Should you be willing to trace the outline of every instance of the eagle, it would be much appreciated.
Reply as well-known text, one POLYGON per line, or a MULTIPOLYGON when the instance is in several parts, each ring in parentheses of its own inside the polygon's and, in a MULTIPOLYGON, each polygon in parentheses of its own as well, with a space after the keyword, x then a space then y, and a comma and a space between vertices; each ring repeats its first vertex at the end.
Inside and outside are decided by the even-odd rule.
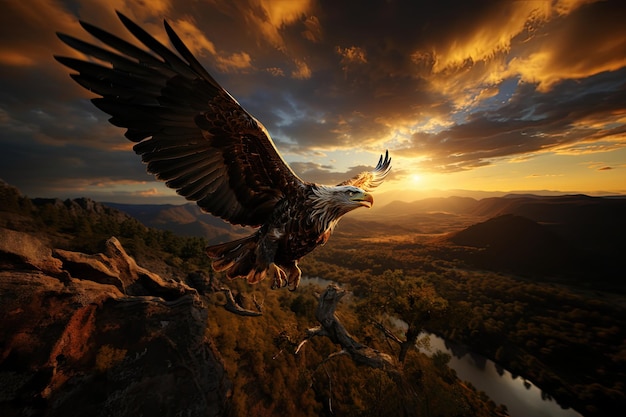
POLYGON ((79 21, 84 30, 109 48, 104 48, 65 34, 56 33, 63 42, 86 56, 85 60, 70 57, 54 56, 59 62, 74 71, 70 75, 78 84, 98 95, 90 101, 98 108, 111 116, 109 123, 126 129, 125 137, 135 143, 133 148, 147 166, 147 171, 188 200, 194 202, 204 211, 235 225, 250 226, 256 229, 250 236, 205 248, 214 270, 224 272, 228 278, 244 278, 251 284, 267 278, 272 280, 272 288, 287 286, 292 291, 298 287, 301 274, 298 261, 317 247, 326 243, 341 217, 356 208, 373 206, 371 190, 380 185, 391 170, 391 160, 387 150, 372 171, 366 171, 333 187, 301 180, 281 157, 265 127, 242 107, 206 70, 164 19, 165 30, 175 51, 161 43, 129 18, 118 12, 118 17, 126 28, 146 49, 134 45, 111 33, 83 21, 79 21))

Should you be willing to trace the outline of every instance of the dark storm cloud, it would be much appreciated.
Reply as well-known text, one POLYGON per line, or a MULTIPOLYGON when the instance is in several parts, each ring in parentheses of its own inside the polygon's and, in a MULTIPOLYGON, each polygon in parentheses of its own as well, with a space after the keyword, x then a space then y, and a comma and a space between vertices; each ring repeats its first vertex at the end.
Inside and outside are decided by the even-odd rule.
POLYGON ((35 143, 30 139, 28 134, 14 134, 15 140, 0 153, 0 166, 2 166, 2 179, 10 184, 19 184, 19 188, 23 190, 32 197, 45 196, 60 196, 62 192, 73 189, 82 190, 92 187, 97 187, 103 183, 115 183, 146 182, 152 179, 145 171, 145 167, 139 162, 137 156, 127 150, 119 151, 105 151, 75 144, 60 146, 49 144, 35 143))

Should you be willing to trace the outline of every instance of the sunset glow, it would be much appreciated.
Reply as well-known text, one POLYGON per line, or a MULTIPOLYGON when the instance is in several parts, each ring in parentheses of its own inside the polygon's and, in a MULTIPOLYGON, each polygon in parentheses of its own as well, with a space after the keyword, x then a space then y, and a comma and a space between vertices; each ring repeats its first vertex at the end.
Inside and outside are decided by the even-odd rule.
POLYGON ((422 176, 418 174, 412 174, 409 178, 410 182, 414 184, 415 185, 420 184, 422 181, 422 176))

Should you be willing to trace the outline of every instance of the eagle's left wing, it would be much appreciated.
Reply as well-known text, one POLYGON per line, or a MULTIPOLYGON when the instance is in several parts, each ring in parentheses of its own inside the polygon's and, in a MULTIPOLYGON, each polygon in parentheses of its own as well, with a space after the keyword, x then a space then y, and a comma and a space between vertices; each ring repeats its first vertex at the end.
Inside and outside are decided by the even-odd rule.
POLYGON ((123 24, 147 49, 142 49, 114 35, 87 23, 80 22, 84 29, 111 49, 105 49, 67 35, 59 34, 60 39, 73 48, 85 54, 89 58, 85 60, 56 56, 57 60, 76 71, 72 76, 79 84, 100 96, 92 101, 98 108, 111 115, 110 123, 127 129, 125 136, 137 144, 133 147, 147 165, 147 170, 187 199, 196 202, 203 210, 235 224, 259 226, 268 220, 276 203, 282 198, 302 186, 302 182, 280 156, 265 128, 239 105, 235 99, 205 70, 165 21, 165 28, 176 53, 158 41, 125 16, 117 13, 123 24))
POLYGON ((390 171, 391 167, 391 159, 386 150, 384 157, 381 155, 377 165, 372 171, 365 171, 350 179, 338 184, 339 186, 346 185, 352 185, 360 188, 366 191, 370 191, 380 185, 390 171))

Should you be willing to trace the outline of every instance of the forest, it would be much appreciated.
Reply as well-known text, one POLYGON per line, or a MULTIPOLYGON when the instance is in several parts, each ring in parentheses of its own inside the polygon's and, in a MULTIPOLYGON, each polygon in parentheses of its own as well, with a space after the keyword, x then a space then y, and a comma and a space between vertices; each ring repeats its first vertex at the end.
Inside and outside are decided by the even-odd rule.
POLYGON ((350 333, 360 341, 395 358, 401 377, 379 370, 358 366, 347 357, 329 357, 340 348, 324 338, 314 338, 296 355, 295 350, 308 328, 317 325, 314 315, 320 288, 305 284, 295 292, 271 290, 266 282, 251 286, 237 280, 229 282, 211 271, 204 250, 207 241, 198 237, 184 237, 165 231, 148 228, 129 216, 90 200, 32 200, 5 189, 0 197, 3 214, 0 226, 30 231, 54 241, 60 247, 96 252, 109 236, 117 236, 138 263, 162 275, 193 284, 204 297, 208 311, 207 336, 213 341, 233 382, 229 415, 332 415, 373 416, 380 415, 455 416, 507 415, 506 407, 497 404, 465 382, 459 380, 447 364, 451 356, 437 351, 428 356, 416 350, 423 330, 470 348, 541 388, 564 407, 572 407, 584 416, 607 416, 626 405, 626 310, 623 294, 583 286, 476 268, 466 263, 462 248, 430 245, 408 239, 382 242, 374 239, 357 239, 342 233, 300 262, 304 275, 335 281, 351 293, 341 302, 337 314, 350 333), (225 285, 231 288, 241 306, 263 310, 259 317, 241 317, 224 310, 225 294, 215 289, 225 285), (402 331, 393 326, 392 319, 402 319, 409 327, 402 331))
MULTIPOLYGON (((353 250, 353 242, 341 237, 335 244, 323 248, 303 262, 303 268, 310 274, 346 283, 363 299, 362 303, 369 307, 377 305, 376 311, 400 318, 410 324, 408 334, 412 329, 411 324, 459 344, 465 345, 511 371, 531 381, 550 394, 563 406, 572 407, 586 416, 607 415, 626 404, 626 327, 626 308, 623 291, 603 291, 583 284, 567 285, 563 282, 543 281, 538 276, 519 276, 493 271, 475 269, 465 263, 459 248, 446 248, 403 242, 381 244, 359 240, 359 250, 353 250), (406 305, 417 292, 419 300, 431 300, 426 315, 420 314, 414 303, 409 309, 406 305), (434 289, 431 293, 424 291, 424 284, 434 289)), ((365 314, 371 316, 373 312, 367 309, 365 314)))

